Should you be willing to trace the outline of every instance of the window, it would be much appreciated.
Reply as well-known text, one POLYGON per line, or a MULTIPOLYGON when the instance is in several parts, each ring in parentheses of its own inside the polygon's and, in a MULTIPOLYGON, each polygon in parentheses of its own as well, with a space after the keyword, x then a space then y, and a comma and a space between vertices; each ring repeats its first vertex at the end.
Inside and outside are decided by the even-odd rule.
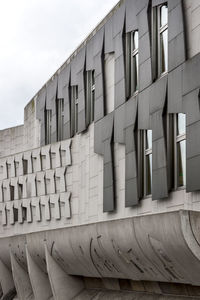
POLYGON ((139 46, 139 37, 138 30, 137 30, 126 34, 126 83, 126 94, 127 98, 130 98, 138 89, 138 68, 139 50, 138 52, 139 46))
POLYGON ((86 114, 87 124, 89 124, 93 122, 94 120, 95 95, 95 79, 94 74, 95 76, 94 70, 90 71, 87 71, 86 74, 86 114))
POLYGON ((76 133, 78 132, 78 86, 71 86, 71 132, 72 136, 76 133))
POLYGON ((175 154, 174 152, 175 162, 175 188, 186 185, 186 118, 185 114, 181 113, 179 113, 175 115, 174 125, 175 141, 175 148, 174 146, 175 154))
POLYGON ((50 110, 45 109, 45 142, 46 144, 50 144, 51 142, 51 136, 52 120, 52 111, 50 110))
POLYGON ((57 99, 56 102, 57 119, 57 141, 59 141, 63 140, 64 136, 64 99, 57 99))
POLYGON ((154 79, 167 72, 168 70, 168 9, 167 4, 164 4, 153 8, 152 19, 152 26, 153 32, 152 39, 153 37, 152 44, 152 50, 153 64, 154 68, 153 71, 154 79))
POLYGON ((144 133, 144 195, 146 196, 151 194, 152 192, 152 130, 145 130, 144 133))
POLYGON ((104 72, 105 78, 105 89, 106 107, 106 115, 114 110, 114 101, 115 83, 115 57, 114 53, 108 53, 110 54, 106 54, 104 58, 104 68, 105 74, 104 72))

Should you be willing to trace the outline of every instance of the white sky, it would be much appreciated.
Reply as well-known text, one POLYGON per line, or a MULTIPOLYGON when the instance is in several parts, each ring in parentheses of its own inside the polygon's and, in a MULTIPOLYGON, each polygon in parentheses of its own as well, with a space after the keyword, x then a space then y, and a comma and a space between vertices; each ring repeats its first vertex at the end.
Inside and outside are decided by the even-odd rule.
POLYGON ((97 24, 119 0, 33 0, 0 0, 0 129, 15 126, 23 123, 23 110, 25 106, 42 86, 53 74, 97 24))

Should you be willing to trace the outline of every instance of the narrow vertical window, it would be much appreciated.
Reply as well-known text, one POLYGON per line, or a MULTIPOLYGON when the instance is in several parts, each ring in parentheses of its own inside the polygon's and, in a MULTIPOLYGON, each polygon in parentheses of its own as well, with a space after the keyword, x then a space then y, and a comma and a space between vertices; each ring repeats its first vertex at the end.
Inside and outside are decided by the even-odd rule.
POLYGON ((45 109, 45 142, 46 144, 50 144, 51 142, 52 121, 52 111, 47 109, 45 109))
POLYGON ((72 136, 76 133, 78 132, 78 86, 71 86, 71 132, 72 136))
POLYGON ((63 140, 64 136, 64 99, 58 99, 56 100, 57 108, 57 141, 59 141, 63 140))
POLYGON ((87 71, 86 74, 86 115, 87 123, 88 125, 94 121, 94 110, 95 92, 95 83, 94 70, 90 71, 87 71))
POLYGON ((151 195, 152 191, 152 130, 145 130, 144 133, 144 194, 145 196, 150 195, 151 195))
POLYGON ((175 134, 175 173, 176 171, 175 178, 176 182, 175 185, 176 187, 185 186, 186 184, 186 115, 182 113, 180 113, 175 115, 175 124, 174 128, 175 134))
POLYGON ((158 78, 159 76, 168 71, 168 8, 167 4, 162 4, 164 5, 157 6, 153 8, 152 19, 152 32, 153 30, 152 39, 152 48, 153 68, 153 75, 154 79, 158 78))
POLYGON ((126 56, 126 97, 129 98, 138 90, 138 81, 139 53, 139 35, 138 30, 137 30, 126 34, 126 41, 125 45, 126 51, 125 50, 126 56))

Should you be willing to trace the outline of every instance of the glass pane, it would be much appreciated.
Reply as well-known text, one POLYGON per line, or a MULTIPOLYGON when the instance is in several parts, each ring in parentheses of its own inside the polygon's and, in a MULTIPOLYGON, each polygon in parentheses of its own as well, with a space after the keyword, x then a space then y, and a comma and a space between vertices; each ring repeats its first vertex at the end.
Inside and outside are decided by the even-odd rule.
POLYGON ((152 154, 148 155, 146 157, 146 195, 150 195, 152 192, 152 154))
POLYGON ((161 54, 161 73, 166 72, 168 69, 168 30, 166 29, 165 31, 161 33, 160 38, 161 39, 160 44, 161 50, 160 48, 161 54))
POLYGON ((152 149, 152 130, 147 130, 146 133, 146 149, 152 149))
POLYGON ((75 132, 78 132, 78 104, 76 104, 75 107, 75 132))
POLYGON ((132 78, 133 82, 133 92, 137 91, 138 89, 138 60, 139 56, 137 53, 133 58, 133 80, 132 78))
POLYGON ((139 45, 139 36, 138 31, 135 31, 133 34, 133 39, 134 43, 133 46, 133 50, 138 49, 139 45))
POLYGON ((178 186, 185 186, 186 184, 186 140, 180 141, 182 142, 177 143, 177 165, 178 163, 177 169, 178 173, 177 176, 178 182, 178 186))
POLYGON ((177 135, 181 135, 186 133, 186 115, 182 113, 179 113, 177 116, 177 135))
POLYGON ((92 71, 92 87, 95 83, 94 71, 92 71))
POLYGON ((160 8, 160 12, 161 24, 160 23, 161 27, 162 27, 168 23, 168 10, 167 5, 162 5, 160 8))
POLYGON ((95 90, 92 91, 91 104, 91 122, 95 121, 94 120, 94 111, 95 97, 95 90))

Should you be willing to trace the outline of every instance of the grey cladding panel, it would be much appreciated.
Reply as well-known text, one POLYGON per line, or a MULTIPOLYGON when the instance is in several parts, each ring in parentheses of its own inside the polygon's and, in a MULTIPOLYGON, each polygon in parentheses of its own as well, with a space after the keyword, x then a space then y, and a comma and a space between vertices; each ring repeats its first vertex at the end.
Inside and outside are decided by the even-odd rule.
POLYGON ((151 129, 150 122, 150 95, 151 87, 149 87, 143 91, 139 93, 138 108, 138 129, 151 129))
POLYGON ((168 74, 168 113, 176 113, 183 112, 182 90, 182 65, 172 71, 168 74))
POLYGON ((114 121, 114 142, 119 143, 125 144, 124 135, 124 125, 125 119, 124 121, 125 115, 125 105, 121 105, 121 106, 116 109, 115 108, 114 121))
POLYGON ((86 128, 86 108, 85 93, 84 76, 84 70, 81 70, 78 75, 78 85, 79 89, 78 90, 78 131, 79 133, 84 131, 86 128))
POLYGON ((78 85, 78 76, 77 76, 80 71, 84 69, 85 61, 86 49, 87 48, 83 47, 72 60, 71 65, 71 85, 78 85))
POLYGON ((42 120, 43 119, 44 111, 46 100, 46 87, 42 89, 39 93, 37 97, 36 104, 36 118, 40 120, 42 120))
POLYGON ((166 0, 152 0, 152 7, 157 6, 163 4, 167 2, 166 0))
POLYGON ((150 112, 151 114, 157 111, 158 110, 163 109, 165 102, 166 98, 167 84, 168 79, 167 76, 165 76, 163 77, 155 82, 155 83, 151 85, 150 100, 150 112))
POLYGON ((120 33, 124 32, 123 31, 125 19, 125 3, 122 3, 115 13, 114 16, 114 21, 113 19, 114 24, 113 31, 113 35, 114 37, 120 33))
POLYGON ((187 167, 186 178, 186 191, 189 192, 196 191, 200 190, 199 177, 200 179, 200 155, 199 155, 187 160, 187 164, 186 169, 187 167))
POLYGON ((198 54, 183 64, 183 95, 184 95, 195 89, 200 87, 200 78, 199 74, 200 66, 200 54, 198 54))
POLYGON ((93 55, 95 56, 99 53, 101 53, 103 49, 104 35, 104 30, 105 30, 104 26, 98 31, 97 32, 94 37, 94 45, 93 52, 94 50, 93 55))
POLYGON ((114 159, 113 154, 113 131, 114 117, 113 113, 109 114, 99 121, 95 123, 94 132, 94 151, 99 154, 103 155, 104 163, 104 183, 103 190, 104 188, 103 207, 103 211, 106 212, 110 212, 114 210, 115 206, 115 200, 114 177, 114 167, 113 163, 114 159))
POLYGON ((135 0, 136 2, 137 14, 142 10, 145 8, 146 9, 147 9, 149 2, 149 0, 135 0))
POLYGON ((114 48, 113 33, 113 17, 112 17, 106 22, 105 27, 105 34, 104 49, 104 53, 107 53, 114 52, 114 48))
POLYGON ((168 48, 169 46, 168 52, 169 50, 169 71, 175 68, 185 61, 186 59, 186 51, 184 23, 183 10, 182 5, 183 5, 181 0, 177 6, 173 6, 172 10, 170 8, 172 2, 174 2, 173 0, 169 0, 169 11, 168 15, 169 21, 168 20, 169 41, 168 48))
POLYGON ((66 65, 62 71, 58 74, 58 86, 57 97, 60 99, 64 98, 65 100, 66 94, 65 96, 66 89, 64 88, 69 86, 70 70, 70 64, 69 64, 67 65, 66 65))
POLYGON ((152 85, 150 91, 150 109, 152 125, 152 139, 153 143, 152 146, 152 199, 156 200, 168 197, 168 190, 167 167, 167 158, 165 137, 163 123, 163 114, 167 93, 167 76, 163 77, 152 85))
POLYGON ((48 82, 46 89, 46 107, 47 109, 51 109, 53 114, 55 113, 55 102, 57 94, 57 90, 58 78, 56 75, 54 78, 49 81, 51 82, 48 82))
POLYGON ((94 37, 89 41, 88 42, 86 46, 86 71, 93 70, 94 68, 94 37))
POLYGON ((138 29, 138 26, 136 14, 137 9, 136 6, 136 1, 134 0, 126 0, 126 32, 130 32, 138 29))

